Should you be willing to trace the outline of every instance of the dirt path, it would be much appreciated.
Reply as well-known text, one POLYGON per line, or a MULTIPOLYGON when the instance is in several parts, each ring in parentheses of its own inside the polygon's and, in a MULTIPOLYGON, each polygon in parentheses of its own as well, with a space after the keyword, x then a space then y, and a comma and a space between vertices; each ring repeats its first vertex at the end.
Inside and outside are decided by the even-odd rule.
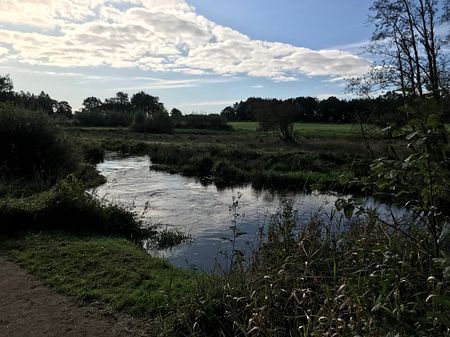
POLYGON ((22 268, 0 256, 0 337, 7 337, 96 337, 130 337, 146 335, 142 333, 131 332, 127 329, 127 324, 113 317, 107 317, 92 309, 81 307, 73 301, 43 286, 22 268))

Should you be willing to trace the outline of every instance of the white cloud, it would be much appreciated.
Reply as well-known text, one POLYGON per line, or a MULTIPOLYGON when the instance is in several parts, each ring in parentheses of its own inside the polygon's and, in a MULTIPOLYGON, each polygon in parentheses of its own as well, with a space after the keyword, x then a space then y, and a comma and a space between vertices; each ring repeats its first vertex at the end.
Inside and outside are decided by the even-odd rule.
POLYGON ((238 78, 225 78, 219 79, 197 78, 193 79, 173 80, 160 79, 156 78, 134 77, 130 79, 139 80, 143 80, 147 82, 143 84, 130 87, 125 87, 117 88, 114 90, 135 91, 143 90, 166 89, 171 89, 191 87, 196 87, 200 85, 205 84, 224 83, 233 82, 238 80, 238 78))
POLYGON ((144 70, 180 72, 190 74, 219 74, 225 76, 240 74, 271 79, 277 81, 291 81, 303 76, 325 76, 340 77, 357 75, 367 71, 368 61, 350 53, 337 50, 313 50, 282 43, 254 40, 230 28, 221 26, 196 13, 194 9, 182 0, 10 0, 3 6, 3 12, 8 14, 0 17, 0 23, 8 24, 0 29, 0 43, 9 47, 16 53, 19 60, 24 63, 66 67, 89 66, 109 66, 119 68, 128 68, 137 67, 144 70), (36 28, 34 32, 17 31, 11 24, 29 25, 36 28))
POLYGON ((4 56, 9 54, 9 50, 6 48, 0 46, 0 57, 4 56))

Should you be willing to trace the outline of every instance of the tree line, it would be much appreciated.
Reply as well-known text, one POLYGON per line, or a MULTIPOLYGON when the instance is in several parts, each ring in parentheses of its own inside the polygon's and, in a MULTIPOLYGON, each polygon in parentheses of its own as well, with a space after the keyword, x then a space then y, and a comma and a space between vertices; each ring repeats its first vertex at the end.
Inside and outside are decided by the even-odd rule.
POLYGON ((27 110, 34 111, 41 111, 46 113, 50 116, 55 118, 72 119, 73 115, 72 107, 70 105, 67 101, 58 101, 51 98, 48 94, 43 91, 42 90, 38 96, 29 92, 20 91, 15 93, 13 83, 9 75, 1 76, 0 74, 0 102, 8 103, 27 110))
POLYGON ((333 96, 323 100, 313 97, 302 97, 292 98, 284 100, 255 97, 248 98, 247 100, 238 102, 231 106, 226 107, 220 114, 229 121, 262 121, 262 124, 279 114, 284 114, 294 122, 339 123, 350 123, 358 121, 363 115, 366 122, 378 124, 390 119, 394 120, 398 118, 396 108, 401 98, 397 93, 390 92, 376 98, 360 98, 348 100, 342 100, 333 96))
POLYGON ((218 114, 191 114, 185 115, 178 109, 174 108, 169 112, 157 96, 153 96, 143 91, 137 92, 130 97, 127 93, 117 91, 116 96, 103 100, 93 96, 85 98, 79 111, 74 112, 68 102, 55 100, 43 91, 38 95, 22 92, 15 92, 11 78, 7 75, 0 77, 0 102, 10 104, 31 111, 41 111, 62 123, 90 127, 129 127, 132 131, 141 132, 170 133, 176 128, 217 129, 229 129, 226 119, 218 114))

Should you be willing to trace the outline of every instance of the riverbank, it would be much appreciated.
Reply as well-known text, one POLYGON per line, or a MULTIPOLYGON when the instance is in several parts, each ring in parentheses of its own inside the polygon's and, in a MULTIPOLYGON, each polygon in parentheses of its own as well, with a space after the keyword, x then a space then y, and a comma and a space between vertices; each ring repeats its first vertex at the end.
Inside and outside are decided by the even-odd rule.
POLYGON ((17 264, 10 261, 0 255, 0 287, 2 294, 0 301, 0 336, 17 337, 29 336, 40 337, 58 337, 62 336, 81 337, 122 337, 147 336, 145 332, 148 328, 148 324, 142 323, 125 316, 121 316, 105 311, 101 311, 91 306, 80 306, 77 302, 42 285, 42 283, 17 264))
POLYGON ((43 232, 39 233, 30 233, 12 238, 3 238, 0 242, 0 249, 8 258, 22 266, 45 285, 85 305, 93 305, 102 310, 108 310, 114 313, 121 313, 148 320, 151 329, 164 329, 157 321, 164 320, 175 311, 181 303, 185 303, 194 291, 195 279, 193 273, 175 268, 162 260, 151 256, 135 243, 122 238, 91 235, 77 235, 60 232, 43 232))
MULTIPOLYGON (((149 155, 153 163, 153 169, 193 176, 213 182, 222 187, 234 186, 245 183, 252 183, 254 188, 268 188, 282 190, 309 191, 314 189, 353 193, 362 190, 358 186, 347 184, 352 178, 367 173, 371 157, 366 144, 358 138, 358 126, 347 125, 331 127, 327 125, 314 125, 303 130, 295 144, 282 143, 272 132, 259 132, 253 129, 256 123, 237 123, 233 131, 192 130, 178 130, 173 134, 165 135, 133 133, 125 129, 97 128, 73 128, 68 130, 74 137, 98 144, 106 150, 136 155, 149 155)), ((388 147, 395 145, 396 141, 384 139, 379 130, 370 141, 370 150, 376 154, 386 153, 388 147)))

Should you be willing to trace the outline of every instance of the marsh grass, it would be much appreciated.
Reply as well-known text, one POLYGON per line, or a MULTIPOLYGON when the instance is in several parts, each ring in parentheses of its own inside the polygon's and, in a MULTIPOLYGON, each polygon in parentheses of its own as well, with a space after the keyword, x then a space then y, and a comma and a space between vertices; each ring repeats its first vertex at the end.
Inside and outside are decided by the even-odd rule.
POLYGON ((355 221, 347 231, 336 232, 322 219, 315 219, 305 224, 299 222, 295 212, 288 203, 273 217, 264 240, 255 253, 248 266, 238 263, 222 277, 213 276, 199 284, 196 297, 180 311, 180 334, 194 336, 431 336, 448 336, 450 325, 450 287, 442 265, 430 255, 432 244, 430 235, 424 227, 410 227, 405 231, 389 229, 374 216, 361 221, 355 221))
MULTIPOLYGON (((315 125, 318 131, 310 132, 312 125, 299 135, 298 144, 283 144, 272 133, 251 131, 245 123, 245 128, 234 131, 194 130, 177 130, 172 135, 139 134, 131 133, 124 129, 74 128, 70 130, 71 134, 81 139, 98 142, 107 150, 136 155, 150 155, 154 169, 193 176, 216 183, 219 187, 240 185, 251 182, 256 189, 264 187, 283 190, 322 189, 330 189, 340 192, 347 188, 349 192, 361 192, 361 188, 340 183, 339 176, 346 174, 359 175, 367 173, 371 159, 365 145, 357 138, 358 132, 352 125, 315 125), (322 129, 333 130, 336 134, 320 133, 322 129)), ((372 152, 378 155, 386 152, 387 147, 399 147, 395 140, 385 139, 382 134, 370 140, 372 152)))

